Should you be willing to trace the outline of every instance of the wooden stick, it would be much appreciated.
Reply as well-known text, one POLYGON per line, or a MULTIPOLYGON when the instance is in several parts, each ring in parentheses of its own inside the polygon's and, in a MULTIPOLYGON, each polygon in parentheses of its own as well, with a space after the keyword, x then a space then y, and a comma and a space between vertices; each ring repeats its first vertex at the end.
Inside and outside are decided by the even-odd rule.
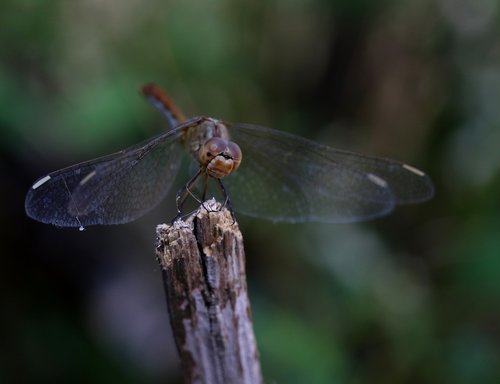
POLYGON ((245 257, 241 232, 227 209, 219 210, 221 205, 212 201, 203 203, 212 213, 201 207, 197 215, 185 221, 178 221, 171 226, 161 224, 157 228, 157 256, 163 271, 163 277, 172 328, 183 367, 185 382, 191 384, 239 383, 250 384, 262 383, 262 376, 257 348, 252 324, 250 303, 248 297, 245 270, 245 257))

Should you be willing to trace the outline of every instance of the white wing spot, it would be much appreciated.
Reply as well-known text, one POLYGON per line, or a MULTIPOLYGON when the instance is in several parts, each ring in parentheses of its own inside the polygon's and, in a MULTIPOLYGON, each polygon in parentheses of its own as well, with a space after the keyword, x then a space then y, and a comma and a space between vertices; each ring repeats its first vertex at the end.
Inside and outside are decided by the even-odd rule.
POLYGON ((94 176, 95 176, 96 172, 95 170, 93 171, 88 174, 80 181, 80 185, 82 185, 86 183, 94 176))
POLYGON ((425 176, 425 173, 414 167, 406 164, 401 165, 407 170, 419 176, 425 176))
POLYGON ((367 176, 370 181, 380 186, 380 187, 387 188, 387 182, 378 176, 371 173, 368 173, 367 176))
POLYGON ((32 189, 36 189, 45 183, 52 178, 50 177, 52 176, 48 175, 44 177, 43 177, 33 184, 32 189))

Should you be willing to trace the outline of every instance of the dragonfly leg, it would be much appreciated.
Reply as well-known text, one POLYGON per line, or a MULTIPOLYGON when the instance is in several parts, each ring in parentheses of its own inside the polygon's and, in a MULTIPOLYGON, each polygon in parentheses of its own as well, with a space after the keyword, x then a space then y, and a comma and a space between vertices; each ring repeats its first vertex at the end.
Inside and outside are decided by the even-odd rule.
POLYGON ((206 196, 208 187, 208 176, 206 173, 205 175, 203 187, 202 194, 202 199, 200 200, 204 201, 206 200, 206 196))
POLYGON ((199 199, 192 193, 191 189, 196 182, 197 182, 199 178, 202 174, 201 168, 188 182, 186 185, 177 192, 176 199, 177 214, 172 221, 173 223, 182 216, 182 207, 188 196, 188 195, 192 196, 195 200, 199 201, 199 199))
POLYGON ((219 188, 224 198, 224 202, 222 206, 222 208, 227 207, 230 212, 233 221, 233 225, 236 221, 234 214, 234 213, 229 195, 227 192, 221 179, 217 179, 217 185, 219 188))
POLYGON ((209 211, 209 210, 205 205, 206 197, 208 186, 208 176, 206 173, 204 178, 202 194, 201 200, 201 204, 205 210, 209 211))

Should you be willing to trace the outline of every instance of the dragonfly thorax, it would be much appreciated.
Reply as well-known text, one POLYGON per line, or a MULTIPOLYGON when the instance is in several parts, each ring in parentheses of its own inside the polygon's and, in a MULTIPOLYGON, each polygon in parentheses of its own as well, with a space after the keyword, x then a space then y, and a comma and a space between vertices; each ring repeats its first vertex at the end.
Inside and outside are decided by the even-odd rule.
POLYGON ((183 134, 183 140, 192 156, 198 160, 201 149, 206 141, 214 137, 218 137, 227 141, 229 140, 229 136, 226 125, 221 121, 213 118, 203 117, 191 119, 194 123, 187 126, 183 134))

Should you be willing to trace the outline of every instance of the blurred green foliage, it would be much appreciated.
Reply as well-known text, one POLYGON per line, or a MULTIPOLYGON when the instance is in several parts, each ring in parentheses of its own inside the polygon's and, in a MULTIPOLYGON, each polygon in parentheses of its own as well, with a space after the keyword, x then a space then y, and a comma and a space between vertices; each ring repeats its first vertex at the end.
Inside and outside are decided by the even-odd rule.
POLYGON ((0 382, 180 382, 180 370, 169 333, 158 268, 153 257, 154 224, 172 217, 172 200, 138 223, 112 228, 93 228, 82 234, 36 224, 23 215, 23 196, 36 176, 81 160, 118 150, 162 131, 167 126, 137 93, 139 85, 153 80, 166 88, 188 115, 205 115, 270 126, 300 134, 333 146, 401 159, 428 171, 436 184, 436 196, 430 203, 398 209, 392 216, 362 225, 274 225, 238 216, 245 240, 255 324, 266 383, 500 383, 500 203, 500 107, 500 3, 495 0, 414 0, 374 2, 362 0, 170 1, 61 1, 5 0, 0 3, 0 174, 2 178, 2 266, 0 270, 2 304, 0 382))

